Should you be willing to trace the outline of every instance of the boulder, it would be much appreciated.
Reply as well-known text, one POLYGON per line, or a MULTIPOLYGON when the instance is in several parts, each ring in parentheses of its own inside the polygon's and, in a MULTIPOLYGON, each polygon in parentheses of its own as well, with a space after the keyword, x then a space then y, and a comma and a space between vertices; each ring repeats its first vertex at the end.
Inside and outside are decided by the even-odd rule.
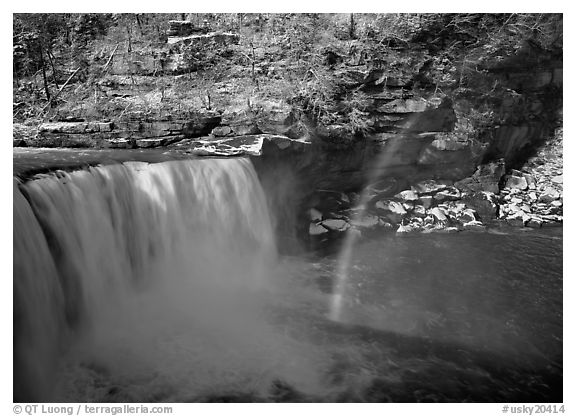
POLYGON ((557 184, 563 184, 563 174, 555 176, 550 180, 553 182, 557 184))
POLYGON ((404 207, 401 203, 396 201, 392 201, 380 200, 375 205, 377 209, 382 210, 387 212, 386 216, 389 221, 396 224, 400 222, 407 213, 406 209, 404 207))
POLYGON ((396 198, 400 199, 403 201, 416 201, 420 198, 419 197, 417 192, 413 190, 405 190, 396 195, 396 198))
POLYGON ((476 220, 473 220, 463 224, 464 228, 469 230, 482 231, 486 229, 486 228, 481 222, 476 220))
POLYGON ((421 205, 416 205, 412 211, 412 215, 423 218, 426 216, 426 209, 421 205))
POLYGON ((315 208, 311 208, 308 213, 309 215, 310 220, 314 221, 318 221, 322 220, 322 213, 316 209, 315 208))
POLYGON ((434 200, 433 196, 422 196, 421 198, 420 196, 420 200, 422 204, 422 206, 426 209, 432 208, 434 200))
POLYGON ((505 172, 505 164, 504 159, 499 159, 499 160, 478 166, 476 170, 472 176, 459 181, 454 184, 458 189, 464 192, 478 192, 482 191, 491 192, 498 195, 500 181, 505 172))
POLYGON ((543 192, 539 197, 538 200, 544 202, 551 202, 560 198, 561 194, 555 189, 552 187, 546 187, 543 192))
POLYGON ((218 137, 228 136, 232 134, 233 132, 230 126, 218 126, 213 129, 211 133, 213 136, 218 137))
POLYGON ((459 218, 460 222, 467 223, 472 222, 477 220, 475 211, 471 209, 467 208, 469 209, 464 209, 459 218))
POLYGON ((507 177, 505 187, 511 189, 525 190, 528 189, 528 183, 525 177, 523 176, 517 176, 511 175, 507 177))
POLYGON ((477 192, 473 194, 466 196, 462 200, 467 206, 475 210, 479 217, 484 221, 496 218, 498 211, 498 205, 494 193, 488 192, 477 192))
POLYGON ((346 230, 350 227, 350 224, 346 221, 342 219, 329 219, 321 222, 320 224, 324 227, 332 231, 342 232, 346 230))
POLYGON ((411 188, 422 195, 430 195, 443 190, 447 188, 448 185, 445 182, 432 180, 427 180, 418 183, 411 188))
POLYGON ((543 221, 542 219, 536 216, 531 216, 527 223, 526 224, 527 227, 534 228, 538 228, 542 227, 543 221))
POLYGON ((456 188, 454 187, 450 187, 446 189, 438 192, 434 195, 434 200, 442 202, 445 201, 455 201, 460 199, 461 195, 460 191, 456 188))
POLYGON ((523 212, 517 212, 506 218, 506 222, 511 225, 513 226, 522 227, 532 218, 523 212))
POLYGON ((523 173, 523 176, 526 180, 529 189, 535 189, 535 187, 536 183, 534 178, 533 175, 527 173, 523 173))
POLYGON ((430 208, 429 212, 436 220, 441 222, 445 222, 449 219, 448 218, 442 210, 438 207, 435 207, 431 209, 430 208))
POLYGON ((358 218, 354 218, 351 222, 351 226, 352 224, 354 227, 363 228, 371 228, 377 226, 379 222, 379 220, 377 216, 369 214, 366 214, 358 218))
POLYGON ((328 230, 319 224, 315 223, 311 223, 309 226, 309 234, 312 236, 316 236, 324 234, 328 232, 328 230))
POLYGON ((409 201, 407 202, 402 202, 402 206, 404 207, 406 211, 411 211, 413 210, 415 205, 414 202, 409 201))

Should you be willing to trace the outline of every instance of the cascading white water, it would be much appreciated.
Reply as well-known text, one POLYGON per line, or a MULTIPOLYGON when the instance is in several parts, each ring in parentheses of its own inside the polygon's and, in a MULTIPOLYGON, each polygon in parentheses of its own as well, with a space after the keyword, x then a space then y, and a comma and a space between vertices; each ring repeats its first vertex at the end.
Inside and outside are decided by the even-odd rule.
MULTIPOLYGON (((279 373, 291 382, 314 379, 308 369, 296 371, 284 358, 291 343, 277 337, 265 321, 261 298, 253 294, 270 290, 270 274, 275 262, 276 251, 271 221, 264 195, 250 161, 246 159, 217 160, 213 159, 150 164, 133 162, 72 172, 45 175, 22 184, 14 183, 14 235, 15 401, 90 400, 89 389, 80 390, 83 383, 95 383, 88 373, 98 367, 117 383, 140 384, 184 385, 188 395, 200 394, 208 389, 232 383, 241 383, 247 372, 258 373, 263 386, 279 373)), ((130 400, 153 400, 132 389, 130 400)), ((187 397, 171 397, 181 401, 187 397)))

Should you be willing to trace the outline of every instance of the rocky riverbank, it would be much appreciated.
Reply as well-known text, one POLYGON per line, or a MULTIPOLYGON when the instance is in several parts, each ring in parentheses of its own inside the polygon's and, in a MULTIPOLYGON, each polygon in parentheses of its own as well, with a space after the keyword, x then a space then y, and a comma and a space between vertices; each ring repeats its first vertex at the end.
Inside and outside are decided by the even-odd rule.
POLYGON ((308 210, 309 225, 308 232, 312 243, 326 242, 351 229, 359 235, 367 235, 384 230, 401 234, 417 232, 427 233, 434 232, 484 231, 489 227, 509 226, 538 228, 548 226, 561 225, 563 221, 563 185, 562 128, 558 128, 554 137, 533 156, 527 162, 520 170, 512 169, 506 171, 503 159, 480 166, 471 177, 455 182, 448 180, 427 180, 419 182, 400 192, 390 195, 390 190, 394 188, 394 180, 384 180, 370 186, 365 190, 365 194, 323 191, 316 192, 317 204, 308 210), (366 201, 362 207, 361 200, 366 201))

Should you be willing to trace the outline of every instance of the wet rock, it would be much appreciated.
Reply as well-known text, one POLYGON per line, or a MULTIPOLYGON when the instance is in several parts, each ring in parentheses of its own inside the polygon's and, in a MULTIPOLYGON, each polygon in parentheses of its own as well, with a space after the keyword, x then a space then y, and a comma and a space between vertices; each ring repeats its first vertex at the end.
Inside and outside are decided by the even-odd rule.
POLYGON ((562 216, 551 214, 547 215, 541 215, 540 218, 547 222, 562 222, 563 218, 562 216))
POLYGON ((332 231, 342 232, 346 230, 350 227, 350 225, 347 221, 340 219, 328 219, 330 220, 325 220, 320 223, 322 226, 332 231))
POLYGON ((438 207, 433 207, 435 208, 430 209, 429 213, 434 217, 437 221, 446 222, 448 219, 444 212, 438 207))
POLYGON ((412 215, 419 217, 423 217, 422 218, 426 216, 426 209, 421 205, 416 205, 413 210, 412 213, 412 215))
POLYGON ((476 220, 473 220, 463 224, 463 227, 468 230, 482 231, 486 229, 486 228, 481 222, 476 220))
POLYGON ((409 201, 410 202, 403 202, 402 205, 405 209, 407 211, 412 211, 414 207, 414 203, 409 201))
POLYGON ((524 212, 520 211, 506 218, 506 222, 511 225, 513 226, 522 227, 530 220, 530 216, 526 215, 524 212))
POLYGON ((388 218, 383 217, 379 217, 378 220, 378 226, 379 226, 385 229, 391 229, 394 227, 392 223, 388 220, 388 218))
POLYGON ((561 174, 552 178, 551 181, 557 184, 563 184, 563 175, 561 174))
POLYGON ((422 206, 426 209, 432 208, 434 199, 433 196, 423 196, 419 198, 421 199, 420 200, 422 204, 422 206))
POLYGON ((315 208, 311 208, 309 211, 309 216, 310 220, 314 221, 318 221, 322 220, 322 213, 316 209, 315 208))
POLYGON ((506 188, 513 189, 524 190, 528 189, 528 184, 526 178, 523 176, 514 176, 512 175, 507 178, 506 183, 506 188))
POLYGON ((527 221, 526 226, 532 228, 538 228, 542 227, 543 221, 541 218, 534 216, 533 216, 527 221))
POLYGON ((468 223, 473 222, 477 220, 475 211, 471 209, 465 209, 460 216, 459 219, 461 222, 468 223))
POLYGON ((498 205, 494 193, 488 192, 478 192, 471 195, 465 196, 462 200, 467 206, 475 210, 479 217, 484 221, 496 218, 498 211, 498 205))
POLYGON ((447 227, 443 228, 436 228, 432 229, 432 232, 439 233, 456 233, 460 231, 457 227, 447 227))
POLYGON ((461 195, 460 191, 456 188, 454 187, 450 187, 438 192, 434 195, 434 200, 439 201, 455 201, 460 199, 461 195))
POLYGON ((420 198, 419 197, 417 192, 413 190, 405 190, 396 195, 397 198, 402 200, 403 201, 416 201, 420 198))
POLYGON ((316 236, 324 234, 328 232, 328 230, 319 224, 315 223, 311 223, 309 226, 309 234, 312 236, 316 236))
POLYGON ((351 225, 355 227, 362 228, 371 228, 377 226, 379 222, 379 218, 377 216, 369 214, 367 214, 359 218, 356 218, 351 221, 351 225))
POLYGON ((551 187, 546 187, 543 192, 539 197, 539 201, 547 202, 551 202, 560 198, 560 193, 555 189, 551 187))
POLYGON ((389 211, 392 213, 400 215, 405 215, 407 212, 403 205, 400 203, 396 201, 391 201, 381 200, 376 202, 376 208, 387 211, 389 211))
POLYGON ((212 131, 211 134, 216 137, 222 137, 227 136, 232 134, 233 132, 230 126, 217 126, 219 127, 215 127, 212 131))
POLYGON ((523 173, 523 177, 525 178, 528 185, 528 189, 535 189, 535 187, 536 183, 534 178, 533 175, 527 173, 523 173))
POLYGON ((423 181, 413 186, 412 185, 413 190, 423 195, 430 195, 443 190, 447 188, 448 185, 439 181, 431 180, 426 180, 428 181, 423 181))
POLYGON ((396 232, 401 234, 402 233, 408 233, 412 231, 413 231, 412 227, 403 225, 399 225, 399 226, 396 232))
POLYGON ((507 204, 506 207, 509 212, 516 214, 522 214, 523 212, 523 210, 517 205, 513 203, 509 204, 507 204))

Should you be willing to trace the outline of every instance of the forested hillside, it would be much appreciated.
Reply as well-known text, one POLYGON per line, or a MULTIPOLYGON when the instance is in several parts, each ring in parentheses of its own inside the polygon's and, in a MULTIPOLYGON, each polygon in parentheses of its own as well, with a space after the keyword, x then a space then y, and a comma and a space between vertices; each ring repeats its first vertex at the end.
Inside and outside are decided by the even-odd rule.
POLYGON ((420 96, 432 103, 450 99, 459 118, 468 122, 458 126, 468 137, 478 136, 486 126, 509 123, 520 112, 503 110, 503 105, 524 100, 525 91, 507 85, 496 75, 526 55, 547 54, 546 58, 562 55, 562 16, 551 14, 262 14, 16 14, 14 18, 14 121, 34 126, 49 120, 89 120, 105 121, 178 119, 213 111, 223 114, 240 113, 251 119, 266 118, 270 121, 272 108, 292 116, 290 136, 312 134, 338 142, 352 140, 387 130, 392 120, 375 120, 374 108, 397 99, 420 96), (385 94, 378 89, 382 85, 388 87, 385 94))

